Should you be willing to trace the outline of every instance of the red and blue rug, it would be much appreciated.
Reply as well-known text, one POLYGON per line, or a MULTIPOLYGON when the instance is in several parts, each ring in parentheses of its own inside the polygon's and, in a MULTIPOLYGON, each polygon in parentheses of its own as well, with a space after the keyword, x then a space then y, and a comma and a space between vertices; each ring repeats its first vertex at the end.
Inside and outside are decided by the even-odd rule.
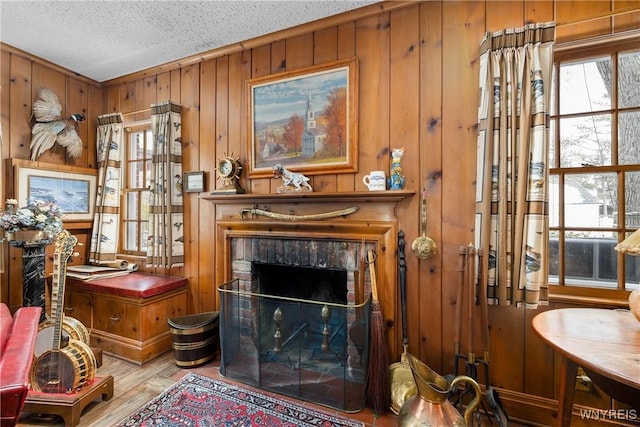
POLYGON ((267 426, 272 427, 363 427, 363 423, 335 416, 288 402, 234 385, 219 381, 194 373, 189 373, 158 396, 120 422, 116 427, 184 426, 247 427, 267 426))

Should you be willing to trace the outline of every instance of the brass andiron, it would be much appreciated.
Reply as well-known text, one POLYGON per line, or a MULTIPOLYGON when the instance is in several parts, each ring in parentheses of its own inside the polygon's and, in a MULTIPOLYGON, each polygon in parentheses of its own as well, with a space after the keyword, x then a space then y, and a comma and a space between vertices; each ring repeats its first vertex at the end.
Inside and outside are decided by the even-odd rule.
POLYGON ((329 337, 330 333, 328 325, 329 319, 330 321, 331 311, 328 305, 324 305, 321 311, 321 317, 324 325, 323 328, 323 339, 321 347, 321 350, 325 352, 329 351, 329 337))
POLYGON ((282 337, 281 326, 283 319, 283 314, 281 308, 277 307, 273 315, 273 319, 276 329, 274 335, 274 341, 275 343, 273 351, 276 353, 281 353, 282 349, 282 337))
POLYGON ((462 375, 454 378, 450 383, 408 352, 406 356, 419 393, 405 401, 399 412, 397 426, 402 427, 447 426, 462 427, 471 426, 471 416, 481 400, 481 391, 477 382, 470 377, 462 375), (474 397, 465 410, 464 419, 455 408, 447 399, 449 392, 463 381, 473 388, 474 397))

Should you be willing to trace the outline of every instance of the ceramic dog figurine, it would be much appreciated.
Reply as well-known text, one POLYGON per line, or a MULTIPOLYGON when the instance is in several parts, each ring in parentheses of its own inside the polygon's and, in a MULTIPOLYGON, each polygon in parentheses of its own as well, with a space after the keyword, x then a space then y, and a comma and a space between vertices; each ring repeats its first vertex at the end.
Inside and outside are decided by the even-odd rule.
POLYGON ((309 183, 310 178, 307 177, 300 173, 292 172, 290 171, 280 164, 276 164, 273 168, 274 178, 282 178, 284 184, 277 189, 277 193, 280 193, 294 191, 314 191, 309 183))

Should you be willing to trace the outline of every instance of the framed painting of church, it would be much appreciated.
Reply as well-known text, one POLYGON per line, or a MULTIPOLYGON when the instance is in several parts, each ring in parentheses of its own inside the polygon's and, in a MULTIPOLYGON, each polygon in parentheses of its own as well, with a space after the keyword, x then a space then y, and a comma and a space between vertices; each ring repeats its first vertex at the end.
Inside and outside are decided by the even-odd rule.
POLYGON ((357 60, 353 58, 252 79, 247 81, 247 149, 248 157, 247 162, 248 176, 252 178, 273 176, 273 167, 278 164, 292 171, 310 175, 357 172, 357 102, 357 60))

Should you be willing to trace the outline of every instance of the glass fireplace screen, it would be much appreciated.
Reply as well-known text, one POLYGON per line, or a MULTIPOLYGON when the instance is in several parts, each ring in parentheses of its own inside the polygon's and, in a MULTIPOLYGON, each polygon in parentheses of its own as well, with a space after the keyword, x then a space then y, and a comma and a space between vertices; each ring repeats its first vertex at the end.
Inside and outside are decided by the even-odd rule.
POLYGON ((268 295, 239 289, 239 278, 218 286, 220 301, 220 313, 221 375, 256 387, 347 412, 357 412, 365 407, 365 384, 369 353, 370 298, 360 305, 333 303, 268 295))

